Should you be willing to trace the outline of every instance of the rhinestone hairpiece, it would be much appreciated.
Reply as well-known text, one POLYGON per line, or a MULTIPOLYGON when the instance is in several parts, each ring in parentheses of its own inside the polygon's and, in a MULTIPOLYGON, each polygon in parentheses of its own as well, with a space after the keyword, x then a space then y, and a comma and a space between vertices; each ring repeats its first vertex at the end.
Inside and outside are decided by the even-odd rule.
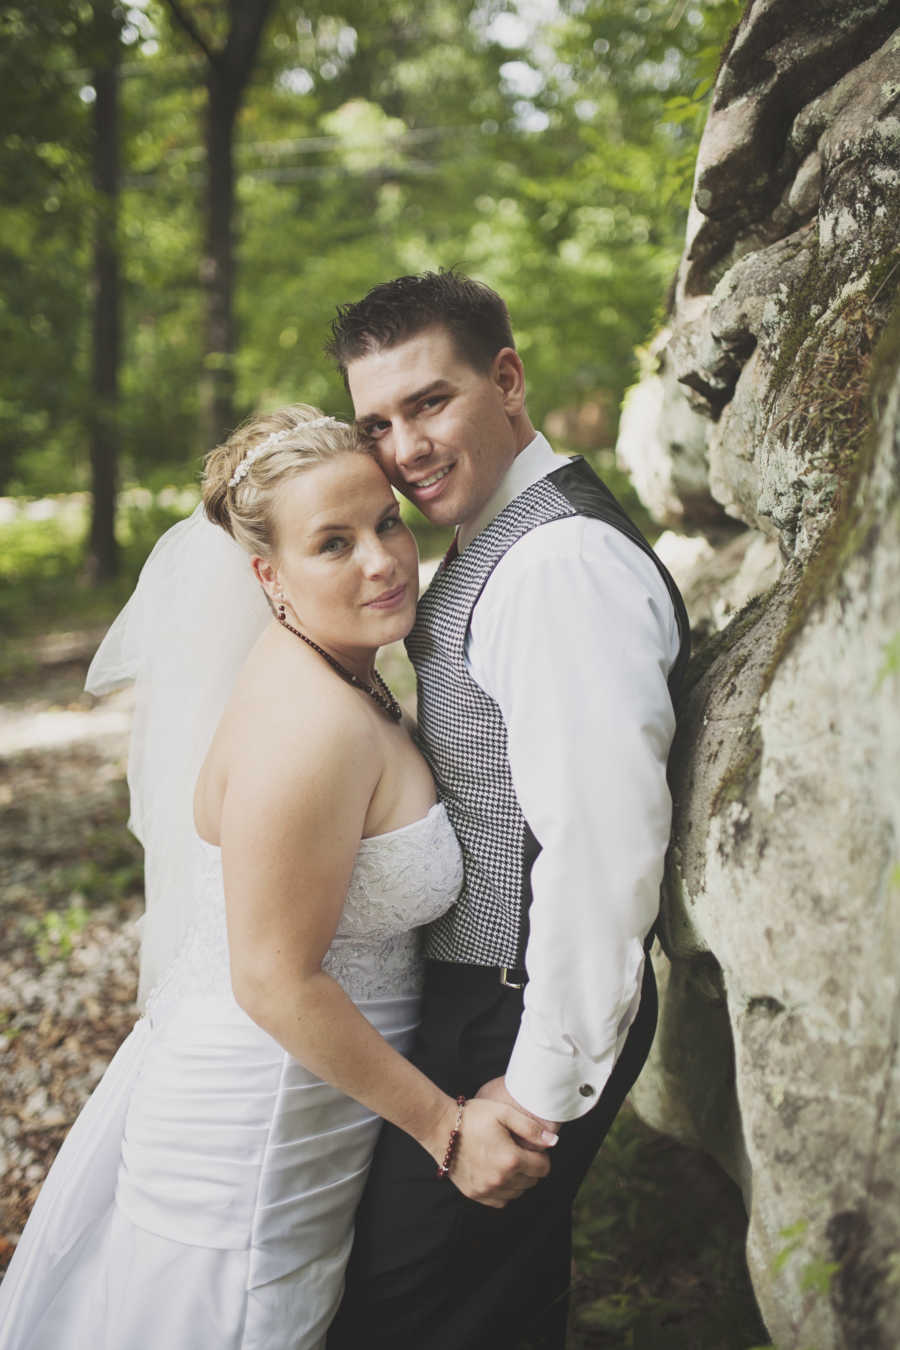
POLYGON ((269 434, 260 442, 249 450, 237 466, 228 482, 228 487, 234 487, 247 475, 250 466, 274 445, 299 432, 333 423, 337 424, 339 419, 324 415, 269 434))

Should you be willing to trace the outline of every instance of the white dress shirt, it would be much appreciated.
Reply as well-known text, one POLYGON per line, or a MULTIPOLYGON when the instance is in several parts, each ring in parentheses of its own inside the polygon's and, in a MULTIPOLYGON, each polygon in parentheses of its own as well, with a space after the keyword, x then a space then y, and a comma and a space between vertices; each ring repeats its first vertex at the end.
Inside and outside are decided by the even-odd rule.
MULTIPOLYGON (((644 961, 643 941, 656 915, 671 816, 665 764, 675 725, 666 679, 680 647, 677 624, 666 586, 652 561, 618 530, 598 520, 578 516, 540 526, 517 541, 495 568, 474 610, 464 653, 471 676, 499 704, 507 729, 510 770, 521 809, 542 850, 533 868, 524 1013, 505 1077, 508 1092, 530 1112, 562 1122, 588 1112, 600 1096, 638 1008, 644 961)), ((520 492, 565 463, 539 433, 517 457, 481 515, 459 530, 461 550, 520 492)))

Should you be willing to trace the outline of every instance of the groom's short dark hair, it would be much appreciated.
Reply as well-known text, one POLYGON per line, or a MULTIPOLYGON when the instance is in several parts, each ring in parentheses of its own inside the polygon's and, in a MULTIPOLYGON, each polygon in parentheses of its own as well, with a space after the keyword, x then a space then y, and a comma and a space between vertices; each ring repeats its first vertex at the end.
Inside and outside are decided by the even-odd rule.
POLYGON ((515 346, 507 307, 501 297, 489 287, 453 269, 400 277, 376 286, 360 301, 339 306, 331 328, 332 336, 325 349, 335 360, 346 382, 348 365, 362 356, 397 345, 430 328, 442 327, 451 334, 460 357, 476 370, 487 371, 499 349, 515 346))

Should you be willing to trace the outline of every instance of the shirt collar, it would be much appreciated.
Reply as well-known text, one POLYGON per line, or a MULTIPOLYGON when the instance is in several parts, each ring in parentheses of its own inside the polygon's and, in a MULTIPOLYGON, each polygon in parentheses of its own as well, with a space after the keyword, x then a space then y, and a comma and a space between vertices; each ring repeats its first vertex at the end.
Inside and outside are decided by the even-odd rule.
POLYGON ((464 550, 480 532, 486 528, 518 495, 551 472, 569 462, 568 458, 555 454, 546 438, 539 432, 517 455, 495 490, 476 517, 460 526, 458 532, 458 547, 460 551, 464 550))

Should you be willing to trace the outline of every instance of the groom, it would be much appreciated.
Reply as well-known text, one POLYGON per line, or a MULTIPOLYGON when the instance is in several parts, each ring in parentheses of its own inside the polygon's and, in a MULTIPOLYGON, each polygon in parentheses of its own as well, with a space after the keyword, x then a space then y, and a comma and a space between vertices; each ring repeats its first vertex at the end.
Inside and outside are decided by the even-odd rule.
POLYGON ((397 278, 338 311, 329 348, 345 377, 358 422, 392 483, 435 524, 458 526, 453 548, 423 598, 407 646, 418 677, 420 737, 465 855, 466 881, 459 903, 430 929, 423 1019, 413 1060, 448 1092, 511 1102, 559 1133, 548 1176, 502 1209, 478 1205, 436 1176, 433 1160, 404 1133, 385 1125, 359 1215, 344 1301, 328 1340, 329 1350, 407 1346, 424 1350, 511 1350, 522 1345, 561 1350, 565 1339, 572 1200, 648 1052, 656 1023, 656 993, 648 949, 671 822, 665 763, 674 729, 673 698, 688 656, 688 624, 678 590, 645 541, 583 460, 558 457, 528 419, 523 371, 502 299, 485 286, 453 271, 397 278))

